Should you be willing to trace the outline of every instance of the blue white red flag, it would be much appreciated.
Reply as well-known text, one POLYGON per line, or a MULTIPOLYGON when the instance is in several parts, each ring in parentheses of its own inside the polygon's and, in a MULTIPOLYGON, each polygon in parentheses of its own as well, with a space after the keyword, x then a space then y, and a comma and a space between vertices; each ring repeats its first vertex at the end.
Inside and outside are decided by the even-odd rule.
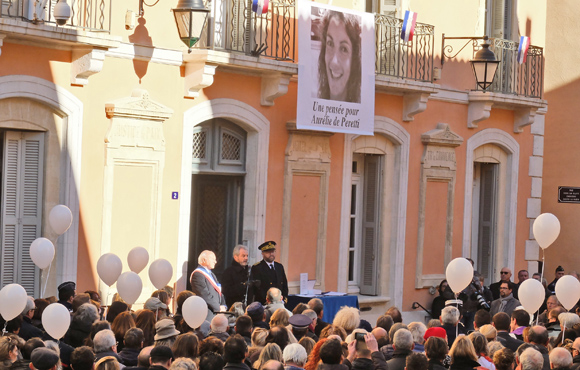
POLYGON ((252 11, 259 15, 266 13, 267 13, 268 10, 269 0, 253 0, 252 9, 252 11))
POLYGON ((407 10, 405 13, 405 15, 402 29, 401 36, 402 39, 405 43, 412 40, 416 23, 417 15, 417 14, 418 13, 407 10))
POLYGON ((526 36, 521 36, 518 51, 517 60, 519 64, 523 64, 526 60, 527 54, 530 44, 530 38, 526 36))

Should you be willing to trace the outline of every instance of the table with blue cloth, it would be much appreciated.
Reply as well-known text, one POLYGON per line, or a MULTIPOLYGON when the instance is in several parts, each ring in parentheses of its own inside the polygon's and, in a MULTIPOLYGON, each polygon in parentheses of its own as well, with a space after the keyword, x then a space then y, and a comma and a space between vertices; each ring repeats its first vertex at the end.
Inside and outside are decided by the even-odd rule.
POLYGON ((337 312, 344 306, 359 308, 358 301, 358 297, 353 295, 335 296, 320 295, 313 297, 305 297, 297 295, 289 295, 288 298, 287 304, 285 305, 288 310, 292 311, 299 303, 303 303, 307 304, 313 298, 318 298, 322 300, 324 307, 323 316, 322 320, 328 323, 332 323, 337 312))

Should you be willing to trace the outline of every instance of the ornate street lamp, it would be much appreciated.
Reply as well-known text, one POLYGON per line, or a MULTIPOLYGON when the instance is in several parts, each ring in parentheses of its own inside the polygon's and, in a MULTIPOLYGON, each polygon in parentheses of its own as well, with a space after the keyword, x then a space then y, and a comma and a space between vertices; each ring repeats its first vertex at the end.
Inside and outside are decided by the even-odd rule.
POLYGON ((472 65, 476 80, 477 85, 482 88, 484 92, 490 87, 493 82, 500 61, 496 59, 494 52, 489 49, 488 37, 484 35, 483 39, 484 41, 479 51, 475 54, 475 58, 470 61, 472 65))
POLYGON ((174 14, 180 38, 188 48, 188 52, 191 52, 192 48, 200 38, 207 21, 207 19, 210 10, 205 7, 202 0, 180 0, 176 8, 172 10, 174 14))

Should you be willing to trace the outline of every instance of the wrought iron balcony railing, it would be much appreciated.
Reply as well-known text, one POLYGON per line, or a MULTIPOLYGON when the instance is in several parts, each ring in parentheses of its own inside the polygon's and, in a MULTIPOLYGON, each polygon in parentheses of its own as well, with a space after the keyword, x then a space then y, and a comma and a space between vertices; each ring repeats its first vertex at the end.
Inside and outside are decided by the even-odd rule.
MULTIPOLYGON (((69 27, 78 28, 90 31, 103 32, 110 32, 111 26, 111 0, 69 0, 68 2, 71 9, 71 17, 65 26, 69 27)), ((54 7, 59 0, 0 0, 0 18, 14 18, 37 23, 56 24, 53 13, 54 7)))
POLYGON ((400 36, 402 30, 403 20, 377 14, 375 16, 376 40, 376 73, 378 74, 426 82, 432 82, 433 74, 434 26, 421 23, 417 23, 414 33, 413 40, 407 43, 403 42, 400 36))
POLYGON ((543 49, 535 46, 530 46, 527 53, 526 61, 521 64, 518 63, 517 58, 519 42, 496 38, 490 38, 490 48, 495 54, 497 59, 501 61, 498 67, 494 81, 488 91, 519 95, 534 98, 541 98, 543 91, 543 78, 544 68, 543 49))
POLYGON ((195 48, 206 48, 236 52, 240 52, 248 55, 259 56, 285 61, 295 61, 296 18, 297 16, 295 0, 278 0, 270 1, 267 13, 258 15, 252 11, 252 0, 213 0, 206 2, 206 7, 211 8, 212 20, 204 30, 199 42, 196 44, 195 48))

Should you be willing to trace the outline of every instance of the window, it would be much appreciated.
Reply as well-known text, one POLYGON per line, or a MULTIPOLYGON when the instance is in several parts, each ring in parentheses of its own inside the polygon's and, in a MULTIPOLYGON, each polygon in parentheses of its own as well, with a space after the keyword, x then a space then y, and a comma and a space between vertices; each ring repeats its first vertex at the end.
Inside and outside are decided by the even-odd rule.
POLYGON ((512 30, 511 30, 513 22, 512 21, 512 0, 487 0, 486 7, 487 16, 486 17, 486 34, 491 37, 506 39, 511 39, 512 30))
POLYGON ((11 283, 17 283, 23 286, 30 296, 39 296, 40 271, 31 260, 29 253, 30 244, 41 235, 42 196, 43 192, 44 139, 43 133, 31 132, 5 131, 2 136, 2 154, 1 167, 2 187, 1 208, 2 262, 0 280, 1 287, 11 283))

